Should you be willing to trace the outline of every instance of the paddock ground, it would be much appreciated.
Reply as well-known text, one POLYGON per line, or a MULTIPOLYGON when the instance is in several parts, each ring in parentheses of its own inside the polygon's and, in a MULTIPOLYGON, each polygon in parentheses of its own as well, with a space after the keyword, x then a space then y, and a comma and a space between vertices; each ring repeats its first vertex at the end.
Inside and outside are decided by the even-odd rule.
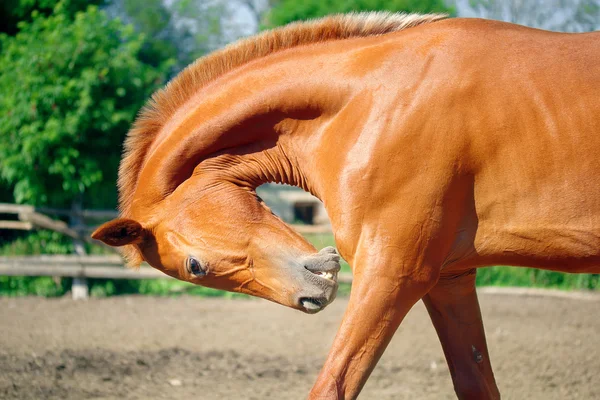
MULTIPOLYGON (((323 362, 348 300, 340 298, 322 313, 310 316, 261 300, 234 300, 193 297, 164 298, 129 296, 74 302, 68 299, 0 298, 0 399, 305 399, 323 362)), ((540 297, 524 297, 485 294, 480 296, 496 376, 504 399, 600 399, 600 302, 540 297)), ((360 399, 454 399, 452 387, 441 349, 424 307, 419 303, 407 317, 363 391, 360 399)))

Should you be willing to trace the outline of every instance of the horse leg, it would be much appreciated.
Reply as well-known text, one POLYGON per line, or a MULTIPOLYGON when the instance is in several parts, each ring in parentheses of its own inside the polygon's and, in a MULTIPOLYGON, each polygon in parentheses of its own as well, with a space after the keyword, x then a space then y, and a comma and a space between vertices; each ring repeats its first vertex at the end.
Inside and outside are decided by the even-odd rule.
POLYGON ((309 396, 310 400, 323 399, 332 400, 356 398, 374 367, 406 314, 414 304, 426 294, 435 283, 440 269, 428 268, 420 262, 418 256, 410 257, 400 254, 371 254, 354 257, 355 264, 365 268, 356 269, 349 304, 341 325, 325 363, 309 396), (394 265, 400 265, 396 268, 389 268, 394 265))
POLYGON ((442 274, 436 284, 423 299, 441 342, 453 382, 455 391, 459 399, 500 399, 500 394, 497 388, 489 358, 481 315, 475 287, 475 281, 476 273, 474 269, 460 275, 448 276, 442 274))

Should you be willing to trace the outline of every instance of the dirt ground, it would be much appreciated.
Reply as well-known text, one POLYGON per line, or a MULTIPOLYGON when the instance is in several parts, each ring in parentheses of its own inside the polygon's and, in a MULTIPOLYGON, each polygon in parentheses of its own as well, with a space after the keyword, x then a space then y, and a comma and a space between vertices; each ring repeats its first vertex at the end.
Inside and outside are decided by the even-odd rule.
MULTIPOLYGON (((0 298, 0 399, 305 399, 326 355, 348 300, 339 299, 322 313, 311 316, 260 300, 232 300, 191 297, 169 298, 138 297, 132 296, 74 302, 69 299, 0 298)), ((481 295, 481 302, 494 369, 504 399, 600 399, 600 302, 536 297, 521 297, 502 295, 481 295)), ((423 305, 419 303, 405 320, 364 389, 361 399, 455 399, 441 348, 423 305)))

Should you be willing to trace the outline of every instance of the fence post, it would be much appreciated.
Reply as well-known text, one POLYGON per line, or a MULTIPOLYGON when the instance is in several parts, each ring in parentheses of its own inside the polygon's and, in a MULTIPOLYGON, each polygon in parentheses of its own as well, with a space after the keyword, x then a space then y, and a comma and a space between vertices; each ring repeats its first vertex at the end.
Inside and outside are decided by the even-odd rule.
MULTIPOLYGON (((85 277, 74 277, 72 283, 72 299, 75 300, 88 299, 89 291, 87 280, 85 277)), ((72 213, 70 217, 70 224, 73 229, 81 233, 82 220, 81 215, 82 208, 81 206, 82 200, 82 196, 80 195, 72 202, 72 213)), ((73 239, 75 253, 79 256, 85 256, 86 252, 84 242, 80 239, 73 239)))

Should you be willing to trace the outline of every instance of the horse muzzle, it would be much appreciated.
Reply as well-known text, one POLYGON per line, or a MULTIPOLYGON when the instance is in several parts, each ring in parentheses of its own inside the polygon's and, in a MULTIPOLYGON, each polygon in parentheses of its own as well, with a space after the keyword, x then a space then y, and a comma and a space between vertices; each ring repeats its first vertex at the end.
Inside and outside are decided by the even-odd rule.
POLYGON ((298 293, 296 304, 297 308, 308 313, 316 313, 323 309, 334 300, 338 290, 337 276, 340 269, 340 257, 337 252, 333 247, 327 247, 313 255, 307 256, 302 259, 303 275, 305 282, 305 288, 298 293))

